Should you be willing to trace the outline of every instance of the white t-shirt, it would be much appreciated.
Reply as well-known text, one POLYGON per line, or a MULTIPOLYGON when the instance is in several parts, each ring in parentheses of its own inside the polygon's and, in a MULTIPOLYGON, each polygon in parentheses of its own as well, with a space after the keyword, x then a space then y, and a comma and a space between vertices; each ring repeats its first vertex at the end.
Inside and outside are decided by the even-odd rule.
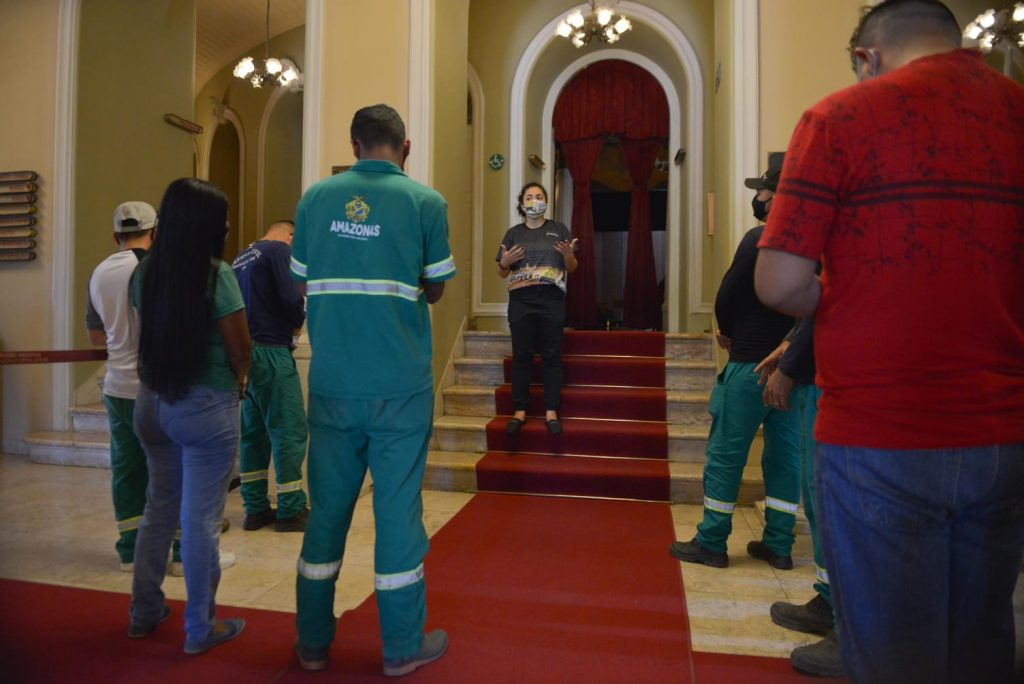
POLYGON ((140 259, 136 252, 129 249, 113 254, 96 267, 89 280, 86 322, 88 330, 105 330, 108 357, 103 386, 103 393, 116 398, 135 399, 139 388, 137 365, 139 334, 140 325, 137 310, 129 304, 129 280, 140 259))

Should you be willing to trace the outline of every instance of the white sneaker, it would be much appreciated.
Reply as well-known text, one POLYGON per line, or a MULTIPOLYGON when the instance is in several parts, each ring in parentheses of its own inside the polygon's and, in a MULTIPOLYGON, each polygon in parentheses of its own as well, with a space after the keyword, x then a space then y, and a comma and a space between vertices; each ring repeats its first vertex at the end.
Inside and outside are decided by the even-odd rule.
MULTIPOLYGON (((221 569, 227 569, 233 567, 236 563, 236 555, 229 552, 221 552, 219 565, 221 569)), ((169 574, 176 577, 184 577, 184 571, 182 562, 178 561, 179 562, 172 562, 169 567, 169 574)))

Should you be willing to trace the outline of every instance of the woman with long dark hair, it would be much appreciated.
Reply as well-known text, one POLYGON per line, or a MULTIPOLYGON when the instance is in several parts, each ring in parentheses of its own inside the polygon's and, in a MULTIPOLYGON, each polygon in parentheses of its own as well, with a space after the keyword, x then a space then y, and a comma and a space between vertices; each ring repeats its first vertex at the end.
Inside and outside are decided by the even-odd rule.
POLYGON ((146 637, 170 614, 161 586, 166 572, 168 552, 177 529, 181 528, 181 554, 188 600, 185 611, 185 653, 197 654, 237 636, 246 624, 240 619, 216 620, 214 599, 220 578, 219 539, 224 506, 240 431, 239 400, 250 362, 251 348, 241 291, 231 268, 221 260, 226 233, 228 201, 224 193, 206 181, 184 177, 169 184, 161 203, 155 240, 149 254, 139 263, 131 282, 131 301, 140 311, 139 373, 141 384, 134 415, 135 430, 146 453, 149 476, 146 506, 136 542, 129 637, 146 637))
POLYGON ((563 431, 558 414, 563 376, 561 350, 565 313, 566 278, 578 267, 574 252, 577 242, 564 224, 546 219, 547 191, 540 183, 526 183, 517 197, 517 211, 524 220, 506 232, 496 257, 499 276, 508 279, 509 300, 508 317, 513 349, 513 361, 511 375, 514 414, 505 429, 509 435, 517 434, 525 422, 529 401, 529 388, 534 352, 540 352, 543 370, 545 421, 548 432, 555 436, 563 431))

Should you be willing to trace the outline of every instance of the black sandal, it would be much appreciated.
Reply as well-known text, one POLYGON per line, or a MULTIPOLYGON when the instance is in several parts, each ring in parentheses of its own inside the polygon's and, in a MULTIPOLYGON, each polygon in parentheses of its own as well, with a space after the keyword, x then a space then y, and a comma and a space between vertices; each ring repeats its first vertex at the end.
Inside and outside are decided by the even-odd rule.
POLYGON ((506 425, 506 434, 511 435, 515 435, 519 433, 522 427, 526 423, 526 418, 520 419, 513 417, 508 422, 506 425))

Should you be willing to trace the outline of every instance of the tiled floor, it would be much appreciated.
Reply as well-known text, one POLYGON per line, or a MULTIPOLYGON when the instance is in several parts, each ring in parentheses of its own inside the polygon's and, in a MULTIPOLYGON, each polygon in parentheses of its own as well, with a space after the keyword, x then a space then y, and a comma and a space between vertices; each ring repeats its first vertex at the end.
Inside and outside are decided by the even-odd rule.
MULTIPOLYGON (((0 520, 0 577, 54 583, 77 587, 130 593, 131 575, 119 571, 113 544, 115 537, 108 470, 32 464, 23 456, 1 455, 0 460, 0 501, 5 514, 0 520)), ((799 535, 794 551, 795 569, 781 572, 745 555, 746 543, 761 536, 762 524, 752 507, 740 507, 734 519, 734 531, 730 541, 730 567, 723 570, 681 563, 694 650, 785 657, 794 646, 813 642, 818 638, 778 628, 767 617, 770 604, 779 600, 803 602, 811 598, 814 573, 809 536, 799 535)), ((301 533, 277 533, 269 528, 255 532, 242 532, 242 500, 237 491, 230 493, 226 510, 233 527, 222 537, 221 548, 237 555, 237 565, 224 573, 217 599, 219 604, 287 611, 294 611, 294 567, 301 543, 301 533)), ((373 529, 371 496, 364 496, 357 506, 335 602, 336 613, 360 604, 373 591, 373 529)), ((433 534, 468 502, 472 494, 424 491, 424 518, 428 533, 433 534)), ((672 506, 677 535, 682 540, 690 539, 703 510, 698 506, 672 506)), ((1019 584, 1015 600, 1019 636, 1024 636, 1024 584, 1019 584)), ((170 598, 185 599, 183 579, 168 577, 164 589, 170 598)))

